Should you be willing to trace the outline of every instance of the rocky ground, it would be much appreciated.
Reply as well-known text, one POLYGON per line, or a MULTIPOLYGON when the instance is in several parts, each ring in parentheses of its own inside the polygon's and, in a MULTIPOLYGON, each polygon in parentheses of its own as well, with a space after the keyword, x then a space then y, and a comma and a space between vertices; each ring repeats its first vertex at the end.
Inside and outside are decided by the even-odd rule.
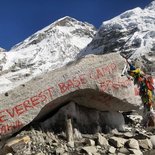
MULTIPOLYGON (((146 151, 152 150, 155 145, 155 129, 151 128, 149 129, 145 129, 141 126, 140 122, 142 117, 134 113, 127 114, 127 112, 124 116, 126 123, 123 131, 120 132, 116 129, 108 129, 106 133, 104 133, 99 130, 96 133, 90 134, 85 133, 85 134, 80 133, 76 128, 73 128, 73 138, 71 133, 67 133, 72 131, 72 125, 69 130, 67 130, 69 127, 62 131, 57 133, 53 131, 52 126, 50 131, 50 129, 43 126, 43 122, 41 122, 29 125, 21 131, 8 140, 1 141, 1 155, 60 155, 109 155, 113 154, 122 155, 129 155, 133 154, 137 155, 146 154, 152 154, 146 151)), ((47 123, 47 118, 46 121, 47 123)))

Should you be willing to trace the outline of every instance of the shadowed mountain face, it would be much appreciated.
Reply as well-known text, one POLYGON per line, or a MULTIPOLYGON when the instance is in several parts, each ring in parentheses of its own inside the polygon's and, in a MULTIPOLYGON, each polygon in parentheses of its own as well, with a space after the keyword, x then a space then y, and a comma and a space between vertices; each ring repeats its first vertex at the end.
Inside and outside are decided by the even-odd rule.
POLYGON ((127 11, 116 17, 108 21, 103 22, 103 23, 90 44, 84 49, 80 52, 78 56, 80 57, 84 55, 90 54, 103 54, 111 52, 119 52, 124 56, 128 58, 130 57, 133 60, 137 60, 138 58, 149 71, 151 66, 153 71, 155 71, 155 67, 154 69, 153 66, 155 66, 155 16, 154 18, 155 10, 155 1, 153 1, 149 6, 143 9, 139 8, 137 8, 127 11))

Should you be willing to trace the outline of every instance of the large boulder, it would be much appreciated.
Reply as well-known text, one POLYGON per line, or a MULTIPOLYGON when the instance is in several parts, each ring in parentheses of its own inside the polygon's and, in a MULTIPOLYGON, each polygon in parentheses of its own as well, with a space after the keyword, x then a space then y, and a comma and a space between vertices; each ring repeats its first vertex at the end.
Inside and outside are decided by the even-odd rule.
POLYGON ((28 82, 17 87, 7 92, 0 94, 0 104, 1 102, 0 111, 0 132, 1 138, 9 135, 17 131, 29 123, 33 121, 41 118, 59 106, 70 101, 74 101, 74 102, 87 107, 97 109, 101 111, 126 111, 136 109, 141 105, 141 101, 140 97, 135 95, 135 87, 132 81, 126 77, 121 75, 122 70, 124 67, 125 60, 117 53, 102 55, 98 56, 92 55, 76 61, 71 63, 64 67, 37 77, 28 82))

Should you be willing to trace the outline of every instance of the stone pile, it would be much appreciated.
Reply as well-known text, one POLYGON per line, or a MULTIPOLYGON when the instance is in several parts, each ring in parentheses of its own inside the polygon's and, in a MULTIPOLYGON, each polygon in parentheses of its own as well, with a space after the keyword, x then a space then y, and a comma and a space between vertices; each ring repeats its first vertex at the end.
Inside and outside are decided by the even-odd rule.
POLYGON ((149 136, 147 137, 137 134, 139 133, 133 134, 134 133, 128 131, 123 133, 119 132, 113 132, 108 134, 100 133, 99 133, 92 135, 81 134, 81 138, 77 139, 72 142, 67 142, 66 137, 64 133, 62 133, 55 135, 53 132, 49 131, 43 131, 43 130, 39 128, 33 129, 35 128, 31 128, 31 129, 27 131, 23 131, 19 134, 18 134, 16 138, 18 139, 22 136, 29 136, 31 140, 27 143, 24 144, 26 145, 17 144, 12 146, 10 150, 5 147, 9 144, 6 142, 2 155, 11 153, 13 155, 55 155, 79 155, 86 154, 91 155, 112 154, 125 155, 129 154, 142 155, 144 151, 151 150, 153 147, 149 136), (139 136, 141 138, 135 138, 136 136, 138 137, 139 136))
MULTIPOLYGON (((110 128, 108 133, 104 133, 100 131, 96 131, 96 133, 81 133, 77 128, 81 127, 74 128, 73 136, 74 136, 72 141, 68 141, 67 138, 66 130, 61 130, 61 132, 54 132, 53 129, 46 126, 48 120, 49 125, 53 118, 54 120, 56 115, 60 111, 58 111, 55 115, 41 122, 27 126, 24 130, 20 132, 12 139, 5 141, 1 142, 1 155, 108 155, 129 155, 133 154, 138 155, 146 154, 145 152, 154 148, 155 148, 155 131, 153 128, 148 130, 144 130, 140 123, 141 121, 141 117, 134 113, 125 116, 132 120, 132 123, 124 124, 124 131, 119 131, 115 128, 110 128), (135 121, 139 125, 135 127, 135 121)), ((86 109, 89 111, 90 113, 90 109, 86 109)), ((57 116, 60 117, 60 115, 57 116)))

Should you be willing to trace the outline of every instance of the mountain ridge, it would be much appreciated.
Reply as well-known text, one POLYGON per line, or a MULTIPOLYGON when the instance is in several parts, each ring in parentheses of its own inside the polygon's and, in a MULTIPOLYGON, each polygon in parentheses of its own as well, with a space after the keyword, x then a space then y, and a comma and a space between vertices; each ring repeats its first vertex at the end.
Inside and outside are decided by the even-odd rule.
MULTIPOLYGON (((141 63, 145 65, 144 67, 144 68, 149 69, 149 66, 153 67, 155 60, 155 16, 154 18, 155 10, 155 1, 152 2, 152 3, 143 9, 139 8, 139 7, 126 11, 123 13, 107 21, 104 21, 95 35, 92 41, 93 42, 90 42, 86 48, 81 51, 78 55, 78 57, 84 56, 88 54, 105 54, 111 52, 117 52, 124 56, 133 60, 133 61, 137 60, 141 62, 141 63), (150 64, 146 65, 144 64, 150 64)), ((155 69, 152 70, 155 71, 155 69)))
POLYGON ((155 11, 155 1, 154 1, 143 9, 138 7, 127 11, 115 17, 110 20, 103 22, 98 31, 97 32, 93 25, 83 22, 77 20, 68 16, 62 18, 56 21, 43 29, 38 31, 23 41, 16 45, 12 47, 9 52, 0 52, 1 67, 0 86, 4 89, 0 91, 6 91, 31 79, 37 76, 45 73, 51 70, 54 70, 63 66, 72 61, 85 56, 89 54, 104 54, 112 52, 117 52, 126 57, 138 62, 140 64, 147 70, 150 72, 155 72, 155 68, 152 67, 155 66, 155 19, 154 15, 155 11))
POLYGON ((24 82, 28 81, 34 77, 55 69, 59 68, 63 66, 69 62, 75 60, 76 56, 82 48, 83 49, 91 40, 96 32, 95 27, 90 24, 81 22, 73 18, 67 16, 60 19, 51 24, 43 29, 38 31, 34 34, 18 44, 13 47, 9 52, 5 52, 5 57, 4 55, 6 61, 2 61, 1 66, 2 70, 0 78, 0 86, 4 88, 3 92, 24 82), (6 88, 5 90, 4 85, 6 88))

